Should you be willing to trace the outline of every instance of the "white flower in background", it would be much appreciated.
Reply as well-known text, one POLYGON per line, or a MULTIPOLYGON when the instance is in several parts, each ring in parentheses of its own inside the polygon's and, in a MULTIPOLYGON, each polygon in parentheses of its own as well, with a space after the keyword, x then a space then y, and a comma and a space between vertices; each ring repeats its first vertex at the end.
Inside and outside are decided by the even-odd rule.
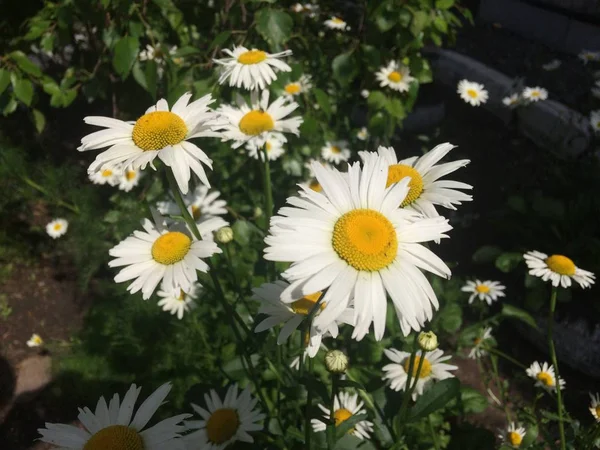
POLYGON ((280 59, 291 55, 293 51, 289 50, 273 54, 270 54, 264 51, 256 49, 248 49, 242 46, 235 46, 232 50, 226 49, 222 50, 230 57, 212 60, 216 63, 224 67, 220 75, 218 82, 223 85, 229 79, 229 86, 250 90, 267 88, 277 77, 276 71, 291 72, 291 67, 280 59))
MULTIPOLYGON (((422 350, 414 357, 411 379, 411 385, 418 373, 418 377, 411 399, 416 400, 435 380, 440 381, 455 376, 449 372, 457 369, 459 367, 444 363, 452 357, 449 355, 444 356, 443 351, 436 349, 431 352, 427 352, 424 357, 422 350), (422 367, 419 373, 418 367, 423 357, 422 367)), ((384 349, 384 354, 393 362, 383 367, 384 374, 383 379, 390 380, 390 388, 395 391, 401 390, 406 391, 406 386, 410 369, 410 353, 391 348, 392 349, 384 349)))
POLYGON ((322 192, 302 187, 298 196, 287 198, 287 205, 272 218, 264 256, 266 260, 293 263, 282 275, 292 284, 281 293, 282 302, 290 303, 303 296, 327 289, 322 300, 327 307, 315 318, 314 324, 317 330, 324 330, 347 309, 349 296, 354 306, 356 322, 353 337, 360 339, 367 333, 373 321, 376 340, 382 340, 385 329, 388 293, 391 298, 405 335, 412 329, 419 330, 427 320, 431 320, 433 307, 438 308, 438 302, 429 283, 419 268, 447 278, 451 272, 443 261, 421 243, 439 239, 452 228, 443 217, 428 219, 412 211, 400 207, 409 190, 407 178, 390 189, 386 189, 387 163, 376 156, 367 160, 362 168, 358 162, 350 165, 346 175, 334 169, 327 169, 315 161, 312 167, 322 192))
POLYGON ((166 383, 153 392, 140 406, 133 417, 133 411, 141 390, 134 383, 126 394, 121 402, 118 394, 114 395, 108 404, 102 396, 98 402, 94 413, 88 408, 79 409, 78 421, 84 426, 82 428, 71 425, 46 423, 46 428, 38 429, 41 436, 39 440, 56 445, 63 449, 78 450, 100 450, 117 449, 140 450, 180 450, 183 443, 179 438, 179 433, 184 432, 184 427, 178 424, 192 415, 183 414, 166 419, 151 427, 144 430, 150 420, 157 410, 163 403, 171 388, 170 383, 166 383))
POLYGON ((328 169, 328 170, 333 169, 333 166, 327 162, 322 160, 314 159, 316 158, 312 158, 305 162, 304 164, 304 168, 308 170, 310 177, 315 177, 315 173, 313 169, 314 165, 312 164, 315 163, 315 162, 328 169))
POLYGON ((29 347, 38 347, 44 345, 44 342, 42 338, 38 334, 34 333, 31 337, 25 344, 29 347))
POLYGON ((587 50, 582 50, 578 55, 578 56, 586 65, 588 62, 592 62, 599 61, 600 59, 600 52, 591 51, 587 50))
POLYGON ((519 95, 515 93, 503 98, 502 103, 506 106, 511 107, 509 106, 514 106, 518 104, 520 99, 519 95))
MULTIPOLYGON (((554 367, 546 362, 541 364, 535 360, 530 367, 526 369, 526 374, 530 377, 536 380, 535 386, 541 387, 548 391, 555 392, 556 390, 556 377, 554 367)), ((560 389, 562 390, 566 383, 562 378, 559 381, 560 389)))
POLYGON ((595 110, 590 113, 590 118, 589 116, 590 124, 596 133, 600 133, 600 110, 595 110))
MULTIPOLYGON (((320 291, 299 298, 290 303, 281 302, 281 294, 290 284, 284 281, 277 281, 273 283, 266 283, 259 287, 253 289, 254 299, 261 303, 258 313, 267 317, 255 326, 255 333, 264 331, 283 324, 277 339, 279 345, 285 342, 290 336, 308 316, 322 295, 320 291)), ((339 331, 337 322, 353 324, 354 311, 348 307, 338 319, 321 332, 317 331, 311 323, 309 342, 305 343, 308 355, 312 358, 316 355, 321 345, 323 335, 328 334, 336 338, 339 331)), ((322 301, 313 317, 318 317, 319 313, 325 308, 326 304, 322 301)))
POLYGON ((312 86, 311 77, 307 75, 303 75, 296 81, 287 83, 284 87, 284 95, 291 99, 296 96, 300 95, 308 91, 312 86))
MULTIPOLYGON (((465 159, 441 164, 436 164, 456 146, 449 143, 444 143, 437 146, 421 157, 413 157, 398 161, 394 148, 379 146, 378 151, 379 157, 383 158, 388 164, 388 173, 385 187, 389 188, 407 177, 411 178, 408 184, 409 190, 400 207, 411 209, 428 217, 439 217, 435 205, 455 210, 455 205, 461 205, 463 201, 471 201, 473 197, 458 190, 462 189, 471 190, 472 186, 461 182, 449 180, 438 180, 443 176, 447 175, 468 164, 470 160, 465 159)), ((359 156, 363 159, 376 154, 373 152, 360 151, 359 156)))
POLYGON ((591 413, 596 421, 596 422, 600 422, 600 394, 596 393, 594 396, 591 392, 589 394, 591 401, 589 409, 591 413))
POLYGON ((370 91, 366 89, 363 89, 361 92, 361 96, 366 99, 367 98, 369 97, 370 93, 370 91))
POLYGON ((474 106, 478 106, 482 104, 487 102, 489 94, 487 90, 485 90, 484 85, 464 79, 459 82, 457 88, 457 92, 464 101, 474 106))
POLYGON ((489 306, 500 297, 504 297, 505 295, 504 291, 505 287, 500 282, 487 280, 482 282, 478 279, 474 281, 467 281, 465 286, 461 287, 461 291, 471 293, 468 301, 470 305, 476 297, 481 301, 485 301, 489 306))
POLYGON ((526 433, 525 428, 513 422, 511 422, 506 430, 500 430, 500 434, 498 436, 502 441, 514 448, 520 448, 521 444, 526 433))
POLYGON ((400 92, 407 92, 410 88, 410 84, 416 79, 410 75, 410 71, 407 66, 400 64, 395 61, 391 61, 387 66, 383 66, 376 74, 376 78, 380 83, 380 87, 387 87, 400 92))
MULTIPOLYGON (((300 356, 295 356, 292 360, 289 365, 290 368, 298 371, 300 368, 300 356)), ((308 358, 308 348, 307 348, 303 351, 302 357, 304 364, 306 361, 307 356, 308 358)))
POLYGON ((546 100, 548 97, 548 92, 545 88, 537 87, 526 87, 523 92, 522 95, 523 98, 531 102, 536 102, 542 100, 546 100))
POLYGON ((547 71, 552 71, 558 69, 561 65, 562 63, 563 62, 557 59, 554 59, 548 63, 542 65, 542 68, 547 71))
POLYGON ((173 57, 177 53, 178 47, 172 45, 166 53, 163 48, 159 42, 155 47, 149 44, 139 53, 139 59, 142 61, 155 61, 159 65, 164 65, 167 55, 173 57))
MULTIPOLYGON (((220 198, 221 193, 215 190, 211 190, 203 185, 198 185, 195 189, 186 195, 183 199, 188 211, 195 221, 199 225, 209 219, 227 214, 227 202, 220 198)), ((170 215, 175 216, 182 214, 180 208, 173 199, 157 203, 156 208, 161 214, 166 216, 170 215)), ((227 222, 222 220, 222 226, 228 226, 227 222)))
POLYGON ((119 185, 119 189, 123 191, 128 192, 132 189, 139 184, 139 181, 142 176, 142 171, 138 169, 126 168, 122 173, 120 177, 119 185))
POLYGON ((350 30, 350 28, 345 21, 338 17, 334 16, 332 16, 332 17, 324 22, 325 26, 330 29, 341 30, 350 30))
MULTIPOLYGON (((358 394, 351 394, 347 392, 340 392, 335 396, 334 403, 334 410, 333 415, 336 427, 340 425, 354 415, 366 414, 367 412, 362 401, 358 402, 358 394)), ((363 420, 356 423, 348 432, 361 440, 370 439, 370 435, 373 431, 373 423, 367 420, 363 420)), ((314 431, 319 432, 325 431, 327 427, 326 423, 318 419, 311 419, 311 423, 314 431)), ((330 419, 330 408, 320 404, 318 406, 323 412, 326 419, 330 419)))
POLYGON ((357 135, 356 135, 359 140, 364 141, 368 139, 369 135, 368 131, 366 127, 362 127, 357 133, 357 135))
POLYGON ((473 343, 474 345, 469 354, 469 358, 473 359, 477 359, 487 354, 487 350, 484 349, 483 346, 488 344, 487 340, 488 341, 492 339, 492 333, 491 335, 492 327, 487 327, 482 329, 478 336, 474 339, 473 343))
POLYGON ((207 240, 197 241, 184 224, 177 223, 168 228, 160 218, 155 218, 156 224, 147 219, 142 220, 143 231, 137 231, 114 247, 109 250, 109 255, 116 258, 109 262, 109 267, 119 267, 126 266, 113 278, 117 283, 134 280, 126 289, 132 294, 142 290, 144 300, 150 297, 159 283, 163 280, 163 290, 176 289, 182 289, 187 293, 197 280, 197 271, 207 272, 209 268, 203 259, 222 252, 215 242, 207 240))
POLYGON ((299 127, 302 123, 302 117, 298 116, 284 119, 299 106, 296 102, 290 101, 284 96, 278 98, 269 105, 269 91, 265 89, 259 97, 258 91, 252 91, 249 106, 242 96, 236 95, 237 107, 229 105, 221 105, 217 111, 221 116, 218 126, 222 131, 222 141, 234 140, 232 145, 234 149, 253 140, 258 145, 262 144, 266 133, 274 131, 284 133, 292 133, 299 136, 299 127))
POLYGON ((53 220, 46 225, 46 231, 48 235, 54 239, 58 238, 62 236, 67 232, 68 228, 68 221, 62 218, 58 218, 53 220))
POLYGON ((108 184, 112 186, 119 185, 122 174, 122 170, 117 167, 112 168, 106 168, 106 169, 88 173, 89 179, 95 184, 101 185, 108 184))
POLYGON ((153 161, 157 156, 168 166, 172 168, 180 190, 186 195, 192 170, 198 176, 203 184, 210 186, 202 163, 212 170, 212 161, 203 151, 189 140, 197 137, 220 136, 210 130, 213 124, 214 114, 207 106, 214 101, 210 94, 188 104, 193 94, 187 92, 177 100, 170 111, 166 100, 162 99, 154 106, 150 107, 143 116, 134 123, 127 122, 107 117, 89 116, 84 119, 85 123, 106 128, 83 137, 78 151, 84 151, 109 147, 109 149, 99 154, 87 171, 94 173, 98 170, 112 169, 116 166, 129 167, 134 170, 145 168, 148 163, 153 167, 153 161))
POLYGON ((575 281, 583 288, 590 287, 594 282, 595 275, 591 272, 578 268, 570 258, 562 255, 549 255, 536 251, 530 251, 524 254, 524 258, 527 265, 530 270, 528 274, 539 277, 546 281, 550 280, 555 288, 559 286, 566 288, 571 287, 571 280, 575 281))
POLYGON ((245 388, 238 396, 238 387, 236 383, 229 387, 222 401, 215 390, 211 390, 209 394, 204 394, 205 408, 192 403, 192 408, 203 420, 185 421, 187 430, 196 430, 186 435, 183 439, 188 449, 216 450, 222 450, 237 441, 249 443, 253 443, 254 439, 249 433, 262 430, 264 426, 260 423, 266 416, 256 409, 257 399, 252 397, 249 387, 245 388))
POLYGON ((319 6, 320 5, 307 3, 303 4, 297 3, 293 5, 292 4, 291 10, 296 13, 303 13, 307 15, 312 18, 314 18, 317 14, 319 10, 319 6))
POLYGON ((157 295, 161 298, 158 302, 158 306, 162 307, 163 311, 168 311, 173 315, 177 315, 177 318, 181 320, 185 314, 197 306, 194 301, 197 297, 201 289, 197 284, 192 284, 188 292, 181 289, 175 289, 169 288, 158 290, 157 295))
POLYGON ((331 142, 327 141, 325 146, 322 147, 321 152, 321 157, 326 161, 336 164, 347 161, 351 157, 351 152, 346 141, 337 141, 331 142))
POLYGON ((250 157, 264 161, 264 153, 263 148, 264 146, 269 160, 276 160, 285 152, 284 145, 287 141, 287 139, 282 133, 274 132, 267 132, 259 139, 252 139, 246 146, 250 157))

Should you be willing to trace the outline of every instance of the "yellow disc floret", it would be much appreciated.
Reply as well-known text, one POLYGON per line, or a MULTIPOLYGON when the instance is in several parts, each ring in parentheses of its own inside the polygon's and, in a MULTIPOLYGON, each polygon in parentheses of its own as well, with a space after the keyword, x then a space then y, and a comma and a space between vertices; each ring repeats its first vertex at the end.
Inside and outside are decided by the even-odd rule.
POLYGON ((239 123, 239 127, 242 132, 247 135, 254 136, 258 135, 264 132, 272 130, 274 127, 274 121, 270 114, 261 110, 252 110, 243 116, 239 123))
POLYGON ((238 56, 238 62, 245 65, 250 65, 257 64, 265 60, 267 56, 266 52, 259 50, 254 49, 243 53, 238 56))
POLYGON ((543 384, 548 387, 552 387, 555 384, 553 376, 546 372, 541 372, 537 374, 537 379, 543 384))
POLYGON ((392 82, 396 83, 400 82, 403 78, 403 76, 400 72, 396 71, 392 71, 388 76, 388 80, 392 81, 392 82))
POLYGON ((132 138, 136 146, 145 151, 155 150, 159 150, 169 146, 177 144, 184 140, 188 132, 186 124, 180 116, 168 111, 154 111, 144 115, 137 120, 133 128, 132 134, 132 138))
POLYGON ((128 181, 129 181, 133 180, 136 176, 137 175, 136 171, 126 170, 125 172, 125 176, 128 181))
POLYGON ((235 436, 240 424, 239 418, 236 410, 228 408, 224 408, 214 411, 208 420, 206 426, 206 431, 208 439, 211 443, 219 445, 226 442, 235 436))
POLYGON ((318 181, 316 180, 314 180, 309 183, 310 190, 311 189, 316 192, 322 192, 322 187, 318 181))
POLYGON ((355 269, 361 271, 377 271, 386 267, 395 260, 398 248, 397 234, 391 222, 382 214, 376 211, 367 209, 356 209, 342 215, 337 221, 334 226, 332 243, 337 255, 355 269))
POLYGON ((472 89, 468 89, 467 92, 468 96, 469 96, 474 99, 478 97, 478 92, 476 90, 472 89))
POLYGON ((486 285, 482 284, 480 284, 476 286, 475 289, 478 293, 486 294, 490 292, 490 288, 486 285))
POLYGON ((340 408, 335 411, 334 414, 335 425, 338 426, 343 422, 350 418, 353 415, 348 409, 344 408, 340 408))
POLYGON ((512 445, 516 447, 520 446, 523 439, 523 438, 520 433, 514 431, 510 431, 508 437, 511 444, 512 445))
MULTIPOLYGON (((290 306, 295 313, 307 316, 315 305, 323 293, 320 291, 315 293, 305 296, 300 299, 293 302, 290 306)), ((326 306, 322 301, 319 306, 321 310, 326 306)))
POLYGON ((342 150, 341 151, 340 147, 333 145, 330 149, 332 153, 336 154, 340 154, 342 150))
POLYGON ((122 425, 113 425, 102 429, 96 433, 87 441, 83 447, 83 450, 105 450, 109 449, 114 450, 143 450, 145 449, 142 437, 140 435, 135 429, 122 425))
POLYGON ((101 175, 104 177, 109 177, 113 175, 113 171, 109 169, 106 169, 102 171, 101 175))
POLYGON ((423 191, 423 179, 417 170, 410 166, 403 164, 395 164, 389 166, 386 187, 388 187, 400 181, 407 176, 410 177, 409 187, 409 191, 401 206, 404 207, 411 204, 419 198, 423 191))
POLYGON ((545 260, 547 265, 552 271, 561 275, 573 276, 576 271, 576 267, 573 261, 569 258, 565 256, 561 255, 552 255, 545 260))
POLYGON ((290 83, 286 85, 284 89, 286 93, 293 95, 300 93, 301 89, 301 87, 299 83, 295 82, 294 83, 290 83))
POLYGON ((183 260, 189 251, 192 243, 191 239, 185 233, 175 231, 177 232, 169 232, 159 237, 152 245, 151 253, 154 260, 163 265, 171 265, 183 260))
MULTIPOLYGON (((424 378, 428 377, 431 373, 432 369, 431 363, 424 357, 421 369, 419 373, 419 378, 424 378)), ((420 356, 415 356, 413 364, 412 377, 416 377, 421 358, 420 356)), ((408 374, 410 369, 410 356, 404 360, 403 367, 406 373, 408 374)))

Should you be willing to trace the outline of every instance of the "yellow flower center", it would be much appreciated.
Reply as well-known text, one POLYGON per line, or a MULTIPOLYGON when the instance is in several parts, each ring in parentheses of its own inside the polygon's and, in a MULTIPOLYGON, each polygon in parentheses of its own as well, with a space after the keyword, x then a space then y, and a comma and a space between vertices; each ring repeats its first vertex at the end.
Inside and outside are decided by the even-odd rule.
POLYGON ((145 448, 143 440, 138 432, 132 428, 122 425, 112 425, 102 429, 93 435, 84 445, 83 450, 144 450, 145 448))
POLYGON ((554 379, 549 373, 545 372, 541 372, 537 374, 537 379, 541 382, 546 386, 550 387, 554 386, 554 379))
POLYGON ((301 92, 301 87, 299 83, 290 83, 286 85, 284 89, 288 94, 295 95, 301 92))
POLYGON ((478 346, 482 341, 482 339, 478 337, 479 338, 475 338, 474 341, 473 340, 475 346, 478 346))
POLYGON ((599 417, 600 417, 600 405, 599 405, 595 407, 596 416, 599 417))
MULTIPOLYGON (((320 291, 315 293, 305 296, 300 299, 295 301, 290 305, 293 311, 297 314, 307 316, 315 305, 323 293, 320 291)), ((319 306, 320 310, 324 310, 325 305, 322 301, 319 306)))
POLYGON ((168 232, 157 239, 152 246, 151 253, 154 260, 163 265, 171 265, 183 260, 189 251, 192 243, 191 239, 185 234, 181 232, 168 232))
POLYGON ((384 215, 376 211, 367 209, 355 209, 341 216, 334 225, 332 244, 338 256, 355 269, 361 271, 377 271, 386 267, 396 259, 398 246, 397 235, 393 225, 384 215))
POLYGON ((40 336, 36 336, 32 338, 33 342, 34 343, 38 345, 40 345, 44 342, 43 341, 40 336))
POLYGON ((341 151, 340 147, 333 145, 330 149, 332 153, 337 154, 341 153, 342 149, 341 151))
POLYGON ((596 122, 595 126, 596 128, 600 129, 600 120, 597 122, 596 122))
POLYGON ((475 289, 478 293, 486 294, 490 292, 490 288, 488 286, 481 284, 480 284, 476 286, 475 289))
POLYGON ((572 260, 566 256, 560 255, 552 255, 545 260, 547 266, 554 272, 563 275, 573 276, 576 271, 576 267, 572 260))
POLYGON ((338 426, 343 422, 350 418, 353 415, 348 409, 342 408, 335 410, 334 415, 335 425, 338 426))
POLYGON ((196 205, 192 205, 191 208, 192 215, 195 221, 198 221, 200 218, 202 214, 201 208, 200 207, 196 205))
POLYGON ((58 230, 62 229, 62 224, 58 223, 54 225, 53 228, 56 231, 60 231, 58 230))
POLYGON ((397 71, 392 71, 388 76, 388 80, 389 80, 396 83, 400 82, 403 79, 403 75, 397 71))
POLYGON ((331 18, 331 22, 332 22, 336 24, 344 24, 345 22, 341 19, 337 17, 333 17, 331 18))
POLYGON ((186 293, 181 289, 180 288, 180 293, 178 297, 177 296, 177 300, 182 302, 185 301, 186 293))
POLYGON ((136 146, 145 151, 155 150, 159 150, 169 146, 177 144, 184 140, 188 131, 186 124, 178 115, 168 111, 154 111, 144 115, 137 120, 133 128, 132 138, 136 146))
POLYGON ((267 131, 274 129, 274 121, 270 114, 261 110, 252 110, 243 116, 239 123, 239 127, 242 132, 247 135, 255 136, 267 131))
POLYGON ((532 91, 531 91, 530 95, 533 97, 538 97, 540 94, 540 92, 536 90, 532 91))
POLYGON ((128 181, 129 181, 133 180, 136 176, 136 172, 134 171, 127 170, 125 173, 125 176, 128 181))
POLYGON ((509 432, 508 439, 513 446, 520 446, 521 443, 523 438, 520 434, 514 431, 510 431, 512 432, 509 432))
POLYGON ((309 187, 316 192, 322 192, 322 187, 318 181, 314 180, 310 182, 309 187))
POLYGON ((409 191, 406 197, 400 206, 404 207, 411 204, 418 199, 423 191, 423 181, 421 176, 417 170, 410 166, 402 164, 396 164, 388 167, 388 176, 386 184, 386 188, 408 176, 410 178, 409 187, 409 191))
POLYGON ((251 65, 259 63, 265 60, 267 56, 266 52, 259 50, 251 50, 241 54, 238 58, 238 62, 245 65, 251 65))
POLYGON ((272 144, 268 141, 266 141, 265 146, 266 151, 269 152, 272 148, 272 144))
MULTIPOLYGON (((418 377, 422 379, 427 377, 431 374, 432 368, 431 363, 424 357, 422 366, 420 372, 418 373, 418 377)), ((417 375, 418 367, 421 361, 421 357, 416 355, 413 364, 412 377, 416 377, 417 375)), ((410 357, 407 357, 404 362, 403 366, 406 373, 409 374, 410 364, 410 357)))
POLYGON ((108 169, 106 169, 102 171, 101 175, 104 177, 109 177, 113 175, 113 174, 112 170, 108 169))
POLYGON ((468 89, 466 94, 472 98, 477 98, 478 96, 478 92, 476 90, 472 89, 468 89))
POLYGON ((215 411, 208 420, 206 425, 206 429, 208 440, 214 444, 222 444, 229 440, 234 436, 238 429, 240 424, 239 418, 236 410, 228 408, 223 408, 215 411))

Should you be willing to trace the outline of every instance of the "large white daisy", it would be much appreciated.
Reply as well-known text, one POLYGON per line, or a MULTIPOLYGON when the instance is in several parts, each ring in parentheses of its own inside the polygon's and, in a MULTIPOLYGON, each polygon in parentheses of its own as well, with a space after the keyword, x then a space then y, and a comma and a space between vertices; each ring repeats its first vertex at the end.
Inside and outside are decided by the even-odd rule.
POLYGON ((221 400, 215 390, 211 390, 209 394, 204 395, 206 409, 195 404, 191 405, 195 412, 201 416, 202 420, 186 421, 185 425, 188 430, 197 430, 183 437, 187 450, 222 450, 237 441, 251 443, 255 442, 250 432, 262 430, 264 425, 258 423, 266 417, 256 408, 257 399, 252 397, 248 386, 238 396, 238 387, 236 383, 228 388, 225 398, 221 400))
POLYGON ((506 430, 502 430, 498 436, 501 440, 509 445, 514 448, 520 448, 522 441, 525 436, 526 432, 525 428, 513 422, 511 422, 506 430))
POLYGON ((351 151, 348 147, 348 142, 344 141, 336 141, 332 142, 328 141, 325 146, 322 147, 321 151, 321 155, 324 160, 336 164, 343 162, 348 161, 351 155, 351 151))
POLYGON ((555 254, 550 256, 546 254, 536 251, 529 251, 523 255, 528 268, 530 269, 529 274, 534 276, 541 277, 543 281, 551 281, 554 287, 560 286, 567 288, 571 286, 571 280, 575 281, 583 288, 589 287, 594 283, 595 275, 591 272, 578 268, 571 259, 563 255, 559 255, 555 254))
POLYGON ((78 421, 84 426, 81 428, 71 425, 46 423, 44 428, 37 430, 42 436, 39 440, 59 446, 62 450, 104 450, 113 449, 142 450, 181 450, 183 442, 179 438, 179 434, 185 429, 180 423, 192 415, 183 414, 166 419, 151 427, 144 430, 151 418, 163 403, 171 388, 170 383, 166 383, 153 392, 139 407, 132 419, 135 404, 141 391, 135 384, 131 386, 121 402, 118 394, 114 395, 108 404, 104 398, 100 397, 94 413, 88 408, 79 409, 78 421))
POLYGON ((505 286, 496 281, 487 280, 483 282, 477 279, 474 281, 467 281, 466 285, 461 288, 461 291, 471 293, 468 301, 470 305, 476 297, 481 301, 485 301, 489 306, 500 297, 506 296, 504 292, 505 286))
MULTIPOLYGON (((334 403, 334 410, 333 415, 336 427, 340 425, 354 415, 366 414, 367 410, 363 408, 364 403, 358 400, 358 394, 351 394, 347 392, 341 392, 335 396, 334 403)), ((369 434, 373 432, 373 423, 367 420, 363 420, 356 423, 352 429, 348 433, 362 440, 371 438, 369 434)), ((314 431, 317 432, 325 431, 327 427, 326 422, 318 419, 311 419, 311 423, 314 431)), ((325 419, 329 421, 331 412, 329 408, 319 403, 319 408, 323 411, 325 419)))
MULTIPOLYGON (((526 369, 526 374, 530 377, 536 380, 535 386, 541 387, 548 391, 555 392, 557 385, 555 371, 553 365, 546 363, 541 364, 535 360, 530 367, 526 369)), ((562 391, 566 383, 561 377, 558 383, 562 391)))
MULTIPOLYGON (((398 161, 395 150, 391 147, 378 147, 378 154, 389 164, 386 187, 390 187, 406 177, 410 177, 409 192, 400 206, 414 210, 428 217, 435 217, 439 215, 434 205, 436 205, 455 210, 455 205, 460 205, 464 201, 471 201, 473 197, 458 190, 462 189, 471 190, 472 186, 461 182, 449 180, 438 180, 441 178, 468 164, 470 160, 465 159, 436 165, 442 158, 452 150, 455 146, 449 143, 444 143, 435 147, 422 157, 413 157, 398 161)), ((359 156, 364 160, 366 156, 373 153, 365 152, 359 152, 359 156)))
POLYGON ((458 83, 457 92, 464 101, 474 106, 479 106, 479 105, 487 102, 489 94, 485 89, 484 85, 464 79, 458 83))
POLYGON ((450 270, 442 260, 420 243, 439 239, 452 228, 444 218, 423 218, 419 213, 399 207, 409 191, 408 178, 386 190, 387 164, 385 160, 374 155, 367 158, 363 168, 357 162, 349 167, 346 175, 334 169, 328 169, 316 162, 311 166, 323 191, 301 187, 300 196, 288 198, 288 206, 282 208, 271 220, 269 235, 266 239, 265 259, 293 263, 282 275, 292 283, 282 293, 282 301, 290 303, 303 296, 328 289, 322 300, 326 307, 313 322, 318 330, 324 330, 346 310, 349 297, 353 299, 356 320, 354 337, 363 335, 373 321, 376 339, 380 340, 384 334, 387 305, 386 292, 390 296, 405 333, 409 332, 411 327, 417 330, 432 317, 433 307, 438 308, 438 301, 429 283, 419 268, 444 277, 450 277, 450 270))
POLYGON ((265 89, 277 78, 276 71, 291 72, 291 67, 279 59, 293 54, 291 50, 286 50, 282 52, 271 54, 261 50, 255 49, 250 50, 242 46, 236 46, 232 50, 226 49, 222 51, 230 56, 222 59, 214 59, 214 62, 223 66, 218 82, 223 85, 229 79, 229 86, 234 86, 238 88, 243 87, 248 90, 261 89, 265 89))
POLYGON ((246 148, 250 157, 264 161, 264 155, 263 146, 265 149, 269 160, 275 160, 285 153, 284 145, 287 141, 287 139, 282 133, 276 132, 267 132, 259 139, 253 139, 248 142, 246 148))
POLYGON ((376 78, 380 83, 380 87, 389 87, 394 90, 401 92, 407 92, 410 88, 411 83, 416 79, 410 75, 410 71, 408 67, 392 60, 387 66, 383 66, 376 74, 376 78))
POLYGON ((197 137, 220 136, 211 130, 215 116, 208 106, 214 101, 210 94, 188 104, 192 94, 187 92, 177 100, 170 110, 167 101, 162 99, 135 122, 127 122, 107 117, 89 116, 84 119, 87 124, 99 126, 107 129, 92 133, 82 138, 79 152, 110 147, 109 149, 99 154, 87 171, 93 173, 99 170, 112 169, 116 166, 129 167, 133 169, 144 169, 148 163, 154 168, 153 161, 157 156, 168 166, 172 168, 179 187, 184 194, 188 192, 188 183, 190 179, 190 170, 194 172, 206 186, 210 186, 202 163, 212 169, 212 161, 203 151, 189 140, 197 137))
POLYGON ((161 298, 158 302, 158 306, 162 307, 163 311, 169 312, 173 315, 177 315, 177 318, 181 320, 185 314, 197 306, 194 301, 201 290, 200 286, 193 283, 188 293, 181 289, 164 288, 158 291, 157 295, 161 298))
POLYGON ((62 236, 67 232, 68 228, 68 221, 65 219, 59 218, 54 219, 46 225, 46 231, 48 235, 54 239, 58 238, 62 236))

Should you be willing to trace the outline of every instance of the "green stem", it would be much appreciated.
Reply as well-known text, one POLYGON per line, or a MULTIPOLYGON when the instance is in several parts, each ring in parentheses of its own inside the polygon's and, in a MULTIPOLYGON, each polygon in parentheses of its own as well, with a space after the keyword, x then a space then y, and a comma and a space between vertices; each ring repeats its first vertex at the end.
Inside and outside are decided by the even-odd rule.
POLYGON ((407 379, 405 387, 405 394, 403 397, 401 406, 398 414, 400 421, 400 425, 398 434, 401 434, 404 422, 404 418, 412 392, 411 385, 413 371, 416 354, 418 338, 418 333, 415 333, 415 336, 409 362, 409 369, 407 375, 407 379))
POLYGON ((502 403, 502 407, 505 413, 508 423, 512 422, 510 412, 506 400, 506 394, 499 374, 497 358, 493 357, 492 356, 491 360, 494 377, 497 386, 499 391, 502 403))
MULTIPOLYGON (((312 432, 310 416, 310 412, 312 405, 312 391, 310 387, 311 386, 307 386, 307 402, 305 410, 305 450, 311 450, 311 432, 312 432)), ((313 358, 309 358, 308 365, 308 369, 309 373, 312 373, 313 367, 313 358)))
POLYGON ((22 180, 28 185, 46 196, 51 199, 57 204, 66 208, 77 214, 81 213, 79 209, 76 205, 72 205, 60 199, 58 199, 53 196, 42 186, 25 176, 21 176, 22 180))
POLYGON ((482 348, 492 354, 496 355, 505 359, 511 362, 519 367, 523 369, 527 369, 527 367, 523 364, 522 363, 503 352, 495 348, 484 346, 482 346, 482 348))
POLYGON ((335 400, 337 393, 338 383, 339 375, 331 373, 332 382, 332 386, 329 411, 330 409, 330 417, 328 422, 326 431, 327 435, 327 446, 328 450, 333 450, 335 446, 336 440, 336 434, 335 427, 336 429, 335 418, 335 400))
POLYGON ((440 446, 437 439, 437 435, 433 426, 432 420, 431 419, 431 415, 429 415, 428 418, 428 423, 433 443, 435 450, 440 450, 440 446))
POLYGON ((557 295, 558 289, 553 286, 550 301, 550 307, 548 319, 547 336, 550 353, 555 373, 556 383, 556 393, 559 422, 560 446, 561 450, 566 450, 566 444, 563 417, 563 409, 562 394, 560 384, 560 380, 558 364, 553 338, 553 330, 554 314, 556 307, 557 295))
MULTIPOLYGON (((266 144, 262 148, 264 159, 264 164, 263 177, 264 183, 265 205, 265 227, 267 234, 270 226, 270 220, 273 213, 273 199, 271 179, 270 166, 266 144)), ((266 268, 267 282, 275 278, 275 267, 273 262, 267 261, 266 264, 266 268)))

